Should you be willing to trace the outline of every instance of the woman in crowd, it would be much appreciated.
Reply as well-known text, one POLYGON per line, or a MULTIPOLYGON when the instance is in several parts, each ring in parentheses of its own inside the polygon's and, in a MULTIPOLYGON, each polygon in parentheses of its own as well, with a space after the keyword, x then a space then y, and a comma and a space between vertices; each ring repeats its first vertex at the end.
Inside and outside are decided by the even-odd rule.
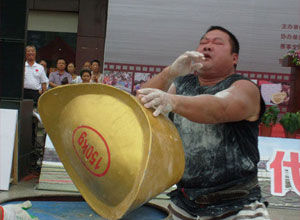
POLYGON ((80 76, 76 74, 76 70, 75 66, 73 62, 70 62, 67 66, 67 72, 71 74, 72 78, 71 84, 77 84, 82 82, 81 78, 80 76))
POLYGON ((44 71, 45 71, 47 77, 49 77, 49 73, 47 65, 47 61, 42 59, 43 60, 40 60, 39 64, 40 64, 44 67, 44 71))
POLYGON ((91 68, 92 72, 91 70, 92 75, 91 80, 92 83, 102 83, 104 76, 101 72, 100 69, 100 61, 98 60, 93 60, 91 63, 91 68))

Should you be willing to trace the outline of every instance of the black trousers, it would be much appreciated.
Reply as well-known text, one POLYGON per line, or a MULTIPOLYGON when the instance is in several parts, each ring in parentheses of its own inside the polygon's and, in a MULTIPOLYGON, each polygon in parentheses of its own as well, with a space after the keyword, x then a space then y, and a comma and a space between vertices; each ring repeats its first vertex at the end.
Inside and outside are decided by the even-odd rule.
POLYGON ((34 101, 34 105, 37 106, 37 103, 40 96, 39 91, 40 90, 36 90, 28 89, 24 88, 24 93, 23 98, 26 99, 32 99, 34 101))

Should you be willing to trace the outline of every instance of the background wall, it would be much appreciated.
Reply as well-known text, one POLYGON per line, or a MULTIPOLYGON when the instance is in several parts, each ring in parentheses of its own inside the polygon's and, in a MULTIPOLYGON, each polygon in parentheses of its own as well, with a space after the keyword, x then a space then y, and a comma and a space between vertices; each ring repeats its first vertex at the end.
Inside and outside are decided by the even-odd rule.
POLYGON ((28 14, 28 18, 27 29, 30 31, 45 31, 60 32, 77 33, 78 23, 78 13, 74 12, 66 12, 50 11, 30 10, 28 14))
POLYGON ((163 1, 157 0, 148 1, 144 0, 110 0, 108 9, 107 30, 105 49, 105 62, 156 65, 168 65, 178 56, 186 50, 192 50, 196 48, 200 38, 207 28, 211 25, 220 25, 225 27, 232 31, 238 38, 241 46, 238 70, 263 72, 284 73, 289 73, 291 69, 281 67, 279 61, 288 49, 299 48, 300 38, 300 0, 253 0, 249 1, 231 0, 189 0, 185 1, 177 0, 167 0, 163 1))

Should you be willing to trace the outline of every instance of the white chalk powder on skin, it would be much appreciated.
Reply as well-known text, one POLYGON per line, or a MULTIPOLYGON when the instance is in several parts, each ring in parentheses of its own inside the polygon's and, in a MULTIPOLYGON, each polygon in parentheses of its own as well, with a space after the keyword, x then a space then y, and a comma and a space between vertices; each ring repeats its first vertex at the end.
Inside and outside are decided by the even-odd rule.
POLYGON ((221 98, 227 98, 230 94, 231 93, 225 90, 220 92, 219 92, 215 94, 216 97, 221 98))

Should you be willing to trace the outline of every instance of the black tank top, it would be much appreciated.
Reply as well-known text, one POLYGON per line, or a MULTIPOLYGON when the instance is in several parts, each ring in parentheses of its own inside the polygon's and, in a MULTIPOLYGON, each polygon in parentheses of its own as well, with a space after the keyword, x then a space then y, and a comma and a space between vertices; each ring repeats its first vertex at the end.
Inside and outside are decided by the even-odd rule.
MULTIPOLYGON (((196 215, 217 215, 222 213, 227 210, 241 209, 243 204, 260 199, 260 189, 257 188, 245 198, 237 204, 233 203, 229 205, 220 204, 221 206, 215 206, 200 209, 191 204, 182 201, 185 199, 180 191, 183 189, 187 197, 192 201, 201 196, 227 189, 236 185, 246 183, 257 176, 257 163, 259 162, 258 141, 258 127, 260 120, 252 122, 246 120, 235 122, 215 124, 202 124, 193 122, 175 113, 174 118, 174 123, 178 130, 183 142, 186 163, 184 174, 180 182, 177 184, 178 190, 170 194, 173 202, 187 211, 196 215)), ((179 77, 175 80, 176 92, 178 95, 193 96, 204 94, 209 94, 213 95, 228 88, 235 82, 239 80, 250 80, 238 74, 234 74, 213 86, 201 86, 196 76, 190 74, 183 77, 179 77)), ((261 97, 261 106, 260 117, 265 109, 265 105, 261 97)))

